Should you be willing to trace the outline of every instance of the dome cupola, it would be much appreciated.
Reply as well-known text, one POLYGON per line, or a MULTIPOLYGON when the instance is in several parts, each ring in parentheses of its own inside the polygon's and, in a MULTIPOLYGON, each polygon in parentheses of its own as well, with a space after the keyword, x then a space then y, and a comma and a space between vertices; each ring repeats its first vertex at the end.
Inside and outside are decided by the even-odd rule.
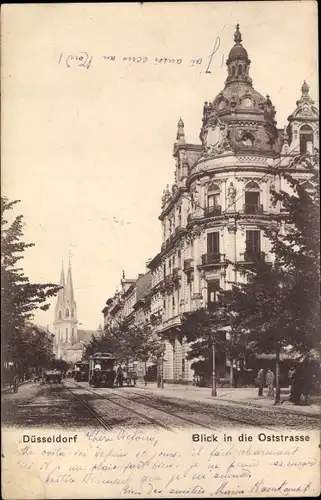
POLYGON ((200 135, 203 148, 202 158, 224 154, 230 152, 252 154, 270 154, 274 156, 277 152, 278 131, 276 127, 275 114, 275 109, 269 96, 265 97, 253 88, 252 80, 249 76, 250 61, 246 50, 242 45, 242 36, 238 24, 234 36, 235 43, 230 52, 227 61, 228 75, 223 89, 212 102, 205 102, 203 113, 203 124, 200 135))
POLYGON ((226 62, 228 69, 228 76, 226 81, 226 85, 230 84, 234 82, 246 82, 250 84, 253 82, 249 76, 249 69, 251 61, 249 60, 247 51, 242 45, 242 36, 239 27, 239 23, 236 26, 236 31, 234 35, 234 39, 235 43, 230 52, 228 58, 226 62))

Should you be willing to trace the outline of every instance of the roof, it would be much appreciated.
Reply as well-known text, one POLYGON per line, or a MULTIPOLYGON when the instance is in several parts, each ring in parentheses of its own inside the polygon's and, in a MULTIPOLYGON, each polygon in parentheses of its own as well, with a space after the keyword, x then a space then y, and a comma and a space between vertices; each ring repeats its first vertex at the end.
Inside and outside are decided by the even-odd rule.
POLYGON ((136 286, 136 300, 137 302, 143 299, 150 293, 152 280, 151 271, 150 271, 143 275, 140 275, 137 281, 136 286))

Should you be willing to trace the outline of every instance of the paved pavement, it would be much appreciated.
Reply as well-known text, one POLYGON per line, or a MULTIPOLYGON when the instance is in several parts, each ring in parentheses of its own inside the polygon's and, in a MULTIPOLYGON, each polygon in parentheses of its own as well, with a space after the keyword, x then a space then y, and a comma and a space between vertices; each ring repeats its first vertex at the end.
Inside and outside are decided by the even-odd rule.
POLYGON ((176 384, 165 384, 163 389, 157 388, 157 383, 150 383, 146 386, 142 383, 138 382, 137 387, 145 391, 152 392, 158 395, 162 394, 167 397, 174 396, 186 399, 210 402, 214 403, 223 402, 231 404, 236 404, 244 406, 251 406, 283 411, 298 413, 304 415, 321 416, 321 405, 317 404, 312 404, 309 406, 298 406, 294 405, 288 400, 289 396, 289 389, 281 389, 281 403, 278 407, 274 405, 274 397, 267 397, 267 389, 264 390, 263 397, 258 397, 258 389, 253 387, 247 388, 218 388, 216 397, 211 397, 211 388, 207 388, 176 384))

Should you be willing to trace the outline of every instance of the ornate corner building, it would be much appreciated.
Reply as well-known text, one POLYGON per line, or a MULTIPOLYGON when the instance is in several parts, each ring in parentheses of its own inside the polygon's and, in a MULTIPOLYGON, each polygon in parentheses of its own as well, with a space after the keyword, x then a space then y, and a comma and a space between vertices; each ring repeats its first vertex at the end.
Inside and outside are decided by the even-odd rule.
MULTIPOLYGON (((210 102, 205 102, 199 144, 189 144, 186 139, 183 119, 179 119, 173 153, 175 161, 175 178, 172 186, 167 185, 162 197, 160 220, 162 225, 162 242, 160 252, 148 262, 150 290, 144 303, 137 301, 135 280, 122 280, 122 290, 109 300, 103 311, 105 325, 125 318, 128 323, 136 321, 138 309, 144 306, 145 319, 161 337, 165 338, 164 379, 169 382, 191 383, 193 379, 194 372, 187 357, 189 347, 180 330, 182 314, 203 307, 210 307, 215 304, 220 289, 227 289, 230 282, 239 281, 243 278, 234 271, 234 262, 249 265, 260 258, 272 263, 269 241, 260 229, 262 222, 269 223, 276 219, 283 209, 280 205, 273 206, 270 197, 270 188, 287 190, 284 180, 274 171, 289 171, 304 182, 308 182, 309 174, 302 165, 291 166, 298 155, 308 153, 313 154, 318 142, 318 112, 309 94, 309 88, 305 81, 302 86, 302 94, 284 129, 277 129, 275 118, 276 112, 269 96, 265 97, 255 90, 250 75, 250 61, 237 24, 232 48, 227 59, 227 76, 223 90, 210 102)), ((217 367, 218 376, 225 376, 227 363, 224 354, 218 352, 217 367)))
MULTIPOLYGON (((160 253, 153 258, 149 264, 152 275, 151 315, 160 314, 163 322, 156 329, 166 340, 164 380, 185 383, 193 381, 192 361, 187 360, 188 345, 180 333, 181 315, 201 307, 210 307, 216 301, 219 289, 227 289, 228 283, 242 279, 234 270, 233 263, 249 264, 259 259, 272 260, 269 241, 259 229, 260 223, 272 221, 282 209, 280 205, 272 206, 269 192, 272 185, 277 189, 287 189, 279 175, 275 175, 275 167, 293 172, 292 161, 298 154, 313 153, 318 143, 318 112, 309 94, 309 88, 305 81, 302 87, 302 94, 284 129, 277 129, 275 118, 276 111, 269 96, 265 97, 255 90, 250 75, 250 61, 247 52, 243 46, 241 33, 237 24, 232 48, 227 59, 227 76, 224 88, 213 101, 204 103, 202 126, 200 133, 201 145, 189 144, 186 140, 183 119, 179 120, 173 154, 176 162, 174 184, 163 192, 160 220, 162 225, 163 240, 160 253)), ((304 182, 309 178, 303 166, 296 166, 295 175, 304 182)), ((227 360, 217 359, 218 375, 225 376, 227 360)))

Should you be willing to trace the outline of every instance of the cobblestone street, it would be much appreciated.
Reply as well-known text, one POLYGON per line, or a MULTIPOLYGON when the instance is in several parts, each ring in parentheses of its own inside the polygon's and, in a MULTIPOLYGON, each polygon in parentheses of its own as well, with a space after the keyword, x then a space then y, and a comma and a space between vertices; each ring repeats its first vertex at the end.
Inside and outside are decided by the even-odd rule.
POLYGON ((283 428, 296 429, 314 429, 319 427, 319 416, 316 408, 304 407, 294 410, 285 406, 275 407, 265 404, 254 406, 245 401, 231 402, 224 400, 224 393, 219 393, 217 398, 210 398, 210 391, 196 388, 169 387, 162 390, 151 386, 128 387, 113 389, 93 389, 86 383, 78 383, 66 380, 63 384, 47 385, 39 383, 21 385, 17 394, 3 394, 2 398, 5 403, 2 417, 4 426, 57 427, 77 427, 82 428, 103 427, 108 430, 125 428, 150 427, 172 430, 180 428, 198 428, 206 430, 217 430, 228 427, 239 428, 261 427, 278 430, 283 428))

